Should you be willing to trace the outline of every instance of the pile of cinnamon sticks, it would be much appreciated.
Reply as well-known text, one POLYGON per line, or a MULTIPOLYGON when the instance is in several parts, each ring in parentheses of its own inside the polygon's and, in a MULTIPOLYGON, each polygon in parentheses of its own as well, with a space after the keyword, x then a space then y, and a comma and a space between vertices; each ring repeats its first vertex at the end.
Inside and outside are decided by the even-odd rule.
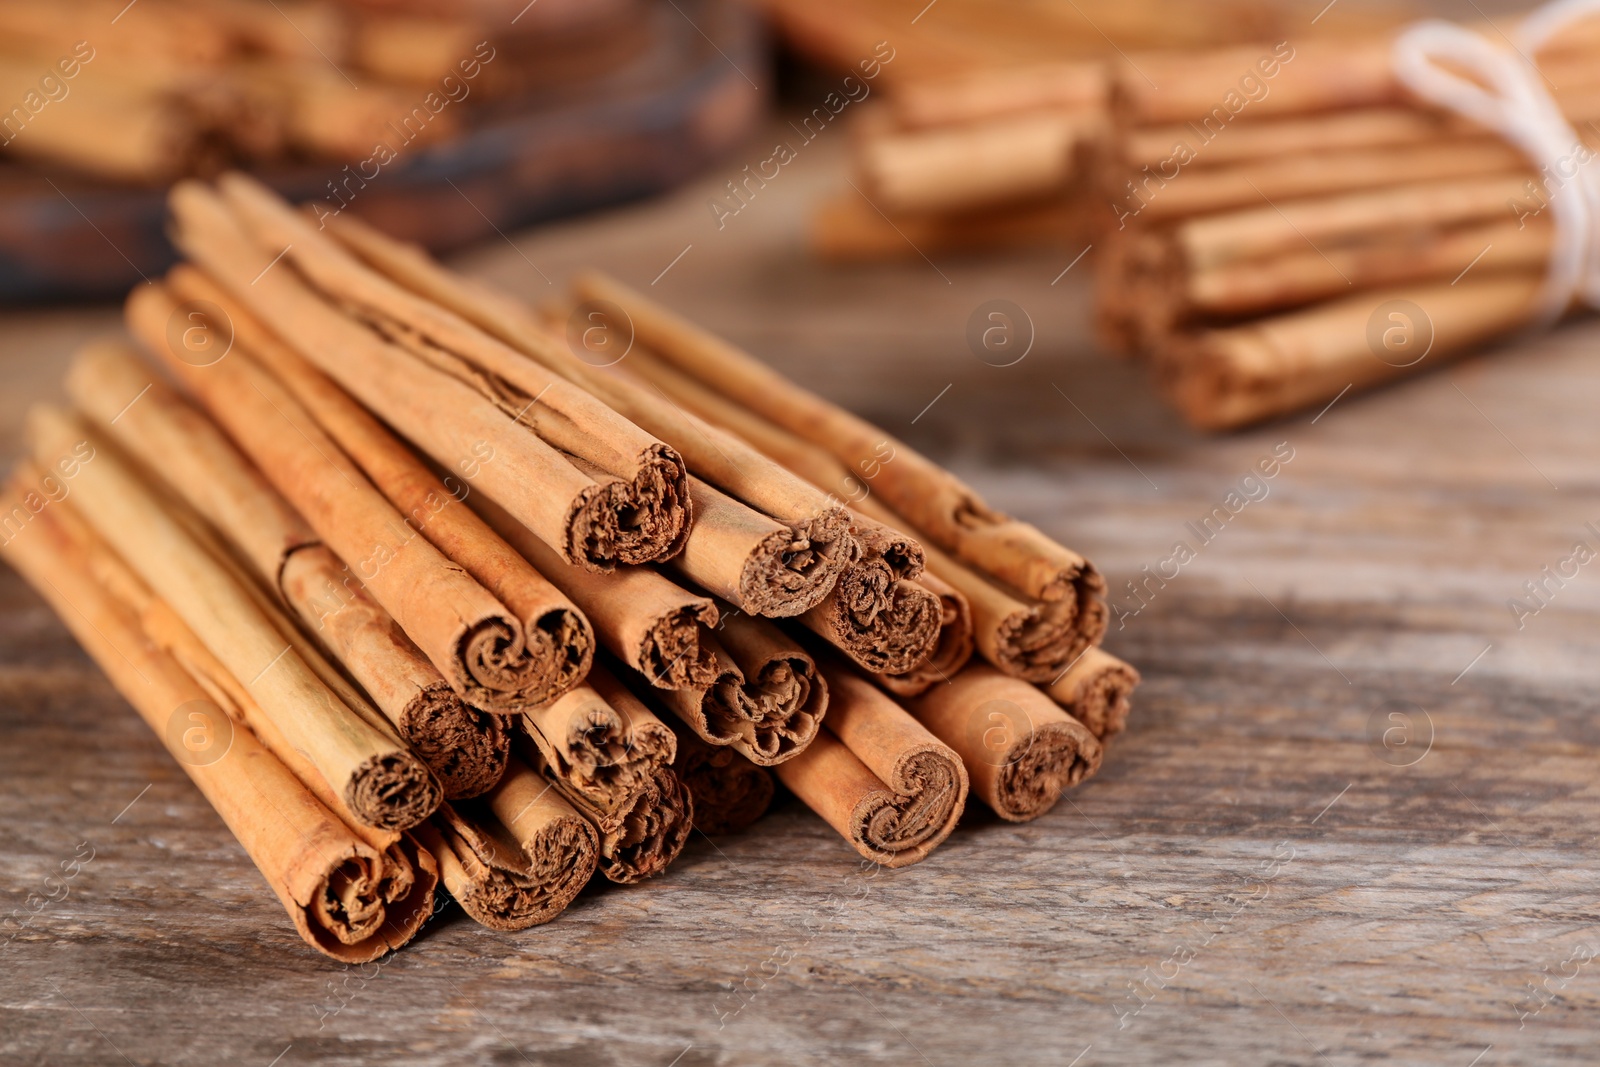
POLYGON ((319 223, 246 177, 227 174, 214 187, 186 181, 171 192, 172 233, 187 261, 127 299, 128 342, 97 342, 77 354, 66 379, 71 408, 37 405, 28 418, 29 453, 0 496, 1 556, 37 588, 196 782, 262 871, 307 943, 343 961, 368 960, 406 942, 426 917, 439 880, 474 919, 496 929, 520 929, 556 917, 593 876, 630 883, 664 871, 692 834, 743 830, 763 814, 779 781, 865 856, 892 868, 922 860, 950 834, 971 792, 1005 820, 1032 820, 1099 768, 1107 740, 1123 729, 1137 673, 1098 647, 1107 619, 1102 578, 1083 557, 987 506, 973 490, 910 448, 605 276, 580 276, 565 304, 536 310, 449 272, 418 251, 342 215, 319 223))
MULTIPOLYGON (((1321 408, 1347 392, 1424 369, 1532 322, 1551 257, 1553 200, 1593 156, 1600 95, 1592 60, 1600 51, 1600 23, 1592 19, 1562 34, 1532 58, 1578 136, 1565 174, 1539 174, 1518 149, 1493 132, 1416 100, 1396 76, 1394 34, 1373 35, 1358 45, 1282 43, 1186 56, 1117 75, 1118 116, 1101 176, 1103 233, 1098 251, 1100 329, 1111 346, 1147 359, 1166 398, 1197 428, 1229 429, 1304 409, 1321 408)), ((1491 47, 1502 47, 1500 30, 1481 28, 1491 47)))
POLYGON ((522 5, 488 2, 441 11, 437 5, 263 0, 85 0, 53 4, 0 0, 0 152, 119 182, 160 184, 182 175, 214 173, 228 166, 311 159, 362 162, 366 180, 396 156, 455 134, 482 102, 585 68, 590 73, 613 62, 636 5, 632 0, 614 0, 515 17, 522 5))

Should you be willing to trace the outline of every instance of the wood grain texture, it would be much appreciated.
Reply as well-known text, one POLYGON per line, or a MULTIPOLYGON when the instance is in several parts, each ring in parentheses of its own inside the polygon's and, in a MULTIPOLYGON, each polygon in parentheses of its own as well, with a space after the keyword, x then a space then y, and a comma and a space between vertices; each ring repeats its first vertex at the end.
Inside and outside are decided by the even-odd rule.
MULTIPOLYGON (((829 828, 790 800, 751 832, 711 842, 698 834, 668 876, 639 886, 588 889, 558 922, 515 936, 490 935, 447 906, 410 948, 365 973, 332 966, 300 945, 259 877, 190 784, 16 576, 0 570, 0 914, 17 906, 87 840, 96 856, 0 955, 0 1062, 24 1064, 560 1064, 578 1067, 763 1064, 1537 1064, 1593 1062, 1600 965, 1562 964, 1600 948, 1600 730, 1593 685, 1600 590, 1591 564, 1520 631, 1505 603, 1600 521, 1592 419, 1600 403, 1595 321, 1328 410, 1231 439, 1201 439, 1176 426, 1128 366, 1094 355, 1087 333, 1087 261, 1055 280, 1074 254, 825 271, 800 257, 803 208, 842 182, 841 140, 828 130, 719 231, 706 200, 771 148, 761 140, 699 184, 654 202, 485 247, 462 264, 537 300, 578 265, 599 264, 789 369, 953 467, 1003 506, 1088 554, 1108 575, 1115 599, 1281 441, 1295 449, 1265 498, 1248 506, 1106 643, 1144 673, 1128 733, 1114 741, 1101 774, 1036 823, 1010 827, 974 809, 928 862, 899 872, 867 870, 829 828), (1036 343, 1020 364, 1000 369, 977 360, 964 341, 968 316, 988 298, 1011 299, 1032 317, 1036 343), (1433 742, 1419 763, 1371 741, 1394 709, 1431 721, 1433 742), (1536 1015, 1528 984, 1576 972, 1536 1015)), ((73 337, 110 319, 51 312, 7 316, 0 449, 15 456, 21 399, 50 392, 73 337)))

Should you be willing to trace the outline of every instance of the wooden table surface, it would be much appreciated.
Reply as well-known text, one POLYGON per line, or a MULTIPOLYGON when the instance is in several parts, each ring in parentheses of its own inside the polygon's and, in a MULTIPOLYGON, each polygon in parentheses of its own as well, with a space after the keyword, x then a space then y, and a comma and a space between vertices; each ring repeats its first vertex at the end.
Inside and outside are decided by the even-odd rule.
MULTIPOLYGON (((1159 408, 1134 369, 1097 353, 1087 330, 1089 261, 1061 275, 1078 248, 1001 262, 954 259, 828 270, 801 253, 806 205, 843 180, 841 142, 826 134, 719 229, 707 202, 743 165, 771 154, 761 143, 672 197, 485 245, 460 265, 536 299, 581 264, 606 267, 901 435, 1103 567, 1123 614, 1106 644, 1144 671, 1133 721, 1097 776, 1037 823, 1011 827, 975 809, 930 861, 898 872, 865 871, 835 833, 791 799, 747 835, 694 840, 668 875, 640 886, 590 889, 556 923, 508 937, 485 931, 448 906, 411 946, 376 967, 346 969, 308 951, 222 823, 32 592, 0 568, 0 908, 16 907, 66 860, 93 852, 61 898, 0 949, 0 1062, 7 1064, 551 1064, 578 1065, 831 1064, 1535 1064, 1595 1062, 1600 952, 1600 731, 1594 692, 1600 563, 1582 570, 1521 625, 1506 603, 1583 541, 1600 549, 1600 467, 1595 461, 1600 325, 1588 322, 1309 416, 1227 439, 1191 435, 1159 408), (1294 454, 1278 476, 1135 615, 1124 584, 1158 562, 1275 447, 1294 454), (964 338, 974 308, 997 297, 1023 307, 1036 331, 1026 359, 1002 369, 978 360, 964 338)), ((71 346, 117 321, 107 308, 6 313, 0 451, 16 456, 23 405, 51 394, 71 346)))

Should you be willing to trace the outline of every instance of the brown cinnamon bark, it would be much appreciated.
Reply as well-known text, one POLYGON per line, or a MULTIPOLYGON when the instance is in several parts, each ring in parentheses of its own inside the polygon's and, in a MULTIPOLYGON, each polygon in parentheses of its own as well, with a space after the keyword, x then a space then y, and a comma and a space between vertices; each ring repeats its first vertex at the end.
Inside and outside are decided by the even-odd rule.
POLYGON ((610 279, 593 273, 580 276, 575 285, 583 298, 610 300, 631 316, 638 341, 680 370, 797 436, 828 451, 849 468, 874 474, 871 487, 917 533, 981 572, 1032 599, 1063 603, 1077 632, 1078 651, 1097 641, 1105 629, 1104 580, 1087 561, 1034 528, 990 509, 969 487, 913 450, 860 419, 799 386, 730 345, 706 333, 610 279))
POLYGON ((739 613, 725 613, 715 635, 707 635, 705 642, 716 658, 717 677, 709 686, 655 693, 653 697, 668 708, 698 736, 712 745, 730 746, 757 765, 770 767, 796 756, 814 739, 828 706, 828 689, 810 655, 771 623, 739 613))
POLYGON ((779 779, 850 842, 862 856, 889 867, 903 867, 922 860, 949 835, 961 813, 968 789, 968 776, 957 753, 937 739, 891 699, 842 665, 825 669, 832 695, 827 728, 806 752, 776 769, 779 779))
POLYGON ((440 786, 428 769, 393 736, 355 713, 324 684, 220 563, 216 562, 166 511, 139 479, 81 422, 56 409, 36 407, 29 417, 28 434, 32 451, 42 466, 53 466, 59 456, 71 456, 80 442, 86 442, 96 460, 83 466, 74 482, 75 498, 85 517, 204 642, 211 653, 240 681, 293 746, 301 750, 363 824, 385 830, 406 829, 427 817, 442 799, 440 786))
POLYGON ((912 714, 944 743, 956 750, 971 777, 973 792, 1002 818, 1018 823, 1037 818, 1052 808, 1064 790, 1078 785, 1099 768, 1104 750, 1092 732, 1034 687, 983 664, 973 664, 952 679, 950 684, 936 686, 908 704, 912 714))
POLYGON ((568 785, 529 739, 521 739, 515 746, 519 755, 532 767, 540 772, 598 832, 599 843, 597 867, 609 880, 627 885, 660 873, 680 854, 693 827, 693 809, 691 797, 669 766, 656 767, 643 779, 640 788, 609 808, 599 807, 568 785))
POLYGON ((609 575, 599 575, 561 561, 558 555, 496 503, 484 497, 472 497, 472 506, 501 537, 550 579, 583 610, 604 648, 648 679, 652 685, 670 690, 711 685, 718 676, 715 654, 705 641, 705 628, 717 625, 718 611, 711 599, 688 591, 647 566, 621 569, 609 575))
POLYGON ((973 615, 969 599, 960 591, 932 572, 925 571, 917 580, 916 584, 939 600, 940 614, 937 642, 933 650, 922 663, 903 673, 874 675, 874 680, 897 697, 913 697, 948 679, 965 666, 976 648, 973 615))
POLYGON ((870 554, 848 568, 826 600, 800 617, 802 624, 832 643, 868 672, 903 674, 926 662, 938 644, 942 607, 938 598, 912 580, 895 578, 894 568, 881 556, 870 554))
POLYGON ((1201 429, 1231 429, 1330 401, 1347 387, 1361 388, 1431 366, 1458 356, 1490 338, 1511 332, 1535 318, 1543 273, 1477 278, 1469 276, 1455 284, 1437 283, 1421 288, 1371 291, 1234 328, 1202 332, 1182 342, 1156 366, 1164 393, 1190 423, 1201 429), (1395 364, 1412 358, 1398 353, 1382 361, 1368 338, 1374 310, 1395 299, 1423 310, 1425 321, 1399 323, 1423 343, 1432 334, 1426 356, 1404 366, 1395 364))
POLYGON ((766 814, 774 794, 774 780, 770 771, 751 762, 728 746, 708 744, 682 722, 671 724, 677 736, 677 754, 672 767, 692 799, 694 828, 709 836, 742 832, 766 814))
POLYGON ((357 584, 344 585, 349 572, 215 426, 152 377, 127 348, 113 342, 88 346, 75 359, 67 375, 67 388, 74 402, 150 472, 158 472, 165 490, 182 498, 221 533, 255 570, 254 579, 274 589, 350 673, 440 781, 447 798, 474 796, 490 788, 504 770, 510 739, 504 723, 464 703, 382 607, 357 584))
POLYGON ((1105 66, 1097 61, 1047 63, 994 69, 982 68, 941 78, 902 82, 893 86, 887 103, 897 125, 906 128, 936 127, 984 120, 1040 110, 1091 111, 1107 107, 1109 86, 1105 66))
POLYGON ((995 252, 1038 247, 1058 247, 1089 233, 1089 210, 1080 197, 1048 197, 1041 201, 941 214, 885 216, 855 190, 847 189, 822 202, 810 219, 807 242, 816 257, 833 262, 875 262, 887 260, 918 260, 922 254, 937 258, 941 253, 995 252))
MULTIPOLYGON (((292 349, 330 375, 383 420, 399 427, 447 470, 488 445, 503 460, 481 466, 480 485, 568 560, 596 570, 668 556, 680 549, 688 523, 686 478, 678 455, 566 383, 551 380, 544 396, 505 393, 496 400, 418 356, 424 352, 445 362, 457 358, 399 317, 416 310, 403 294, 363 267, 285 206, 241 180, 229 182, 230 202, 192 182, 175 187, 170 198, 178 244, 232 295, 271 326, 292 349), (352 302, 372 321, 367 326, 337 309, 314 290, 299 267, 352 302), (601 480, 575 466, 569 456, 590 462, 601 480), (248 210, 255 230, 247 229, 235 210, 248 210), (273 263, 280 253, 291 261, 273 263)), ((445 342, 462 341, 459 322, 426 320, 445 342)))
POLYGON ((550 770, 597 809, 614 810, 644 787, 656 769, 672 765, 676 750, 676 734, 603 667, 596 666, 585 683, 549 705, 523 713, 525 735, 537 746, 550 770))
POLYGON ((415 832, 437 859, 446 887, 473 919, 492 930, 515 931, 550 921, 566 908, 594 873, 598 855, 598 838, 594 828, 533 770, 515 759, 499 784, 485 798, 446 806, 415 832))
MULTIPOLYGON (((803 477, 855 500, 854 529, 867 554, 855 567, 864 571, 874 566, 874 555, 903 578, 920 573, 925 558, 933 561, 932 581, 943 584, 934 650, 909 672, 951 675, 965 663, 975 645, 989 661, 1009 673, 1038 682, 1052 680, 1083 650, 1083 629, 1074 600, 1024 602, 925 542, 901 542, 896 528, 907 525, 871 492, 885 466, 875 463, 863 467, 859 478, 824 450, 750 414, 705 385, 656 360, 651 353, 641 348, 631 359, 635 371, 667 392, 673 399, 736 434, 803 477), (942 624, 947 617, 955 627, 946 640, 942 624)), ((1089 609, 1101 617, 1087 628, 1094 633, 1104 631, 1104 602, 1093 601, 1089 609)), ((810 628, 839 647, 844 647, 829 624, 810 628)), ((841 579, 840 594, 853 587, 841 579)), ((884 677, 905 672, 887 671, 884 677)))
POLYGON ((235 335, 293 396, 396 508, 406 514, 408 523, 506 605, 520 622, 526 658, 506 661, 507 685, 521 683, 530 705, 554 700, 585 676, 593 659, 594 635, 583 613, 463 502, 477 471, 495 459, 493 453, 475 455, 441 479, 401 441, 335 383, 274 337, 263 325, 210 280, 189 266, 178 266, 167 279, 174 293, 187 303, 209 302, 222 309, 235 335))
POLYGON ((622 373, 591 367, 562 341, 554 338, 529 309, 502 295, 451 274, 414 247, 397 242, 342 215, 330 228, 337 238, 378 271, 425 300, 434 302, 493 336, 504 347, 480 346, 474 357, 484 371, 530 390, 536 383, 528 377, 539 368, 565 376, 677 450, 695 476, 691 482, 696 517, 682 554, 671 561, 671 568, 751 614, 776 617, 796 615, 821 601, 855 553, 846 515, 836 503, 735 438, 687 414, 622 373))
POLYGON ((529 654, 524 628, 512 612, 426 539, 367 478, 278 380, 258 364, 237 335, 226 358, 202 367, 189 363, 168 346, 163 333, 179 306, 162 287, 152 285, 135 290, 128 302, 128 321, 137 335, 183 383, 333 550, 463 697, 476 706, 510 715, 547 694, 553 684, 570 683, 570 670, 564 669, 573 649, 545 647, 546 661, 538 662, 529 654))
POLYGON ((984 122, 910 131, 884 130, 857 140, 855 163, 868 198, 886 213, 932 213, 965 210, 1043 197, 1066 188, 1077 171, 1076 148, 1099 133, 1105 119, 1096 112, 1049 110, 998 117, 984 122))
POLYGON ((1131 694, 1141 681, 1140 673, 1130 665, 1099 648, 1093 648, 1084 653, 1077 662, 1047 689, 1050 696, 1103 742, 1124 730, 1131 707, 1131 694))
POLYGON ((199 758, 170 722, 188 707, 204 726, 215 731, 222 711, 173 657, 146 638, 135 614, 89 573, 85 525, 65 526, 58 520, 71 506, 59 500, 33 514, 29 495, 39 500, 39 471, 23 469, 0 497, 0 513, 23 507, 34 516, 26 533, 4 544, 4 555, 50 604, 84 648, 167 747, 243 847, 283 905, 300 936, 314 948, 341 962, 361 964, 407 943, 430 913, 437 872, 433 862, 396 834, 387 846, 375 846, 344 824, 242 724, 231 732, 228 748, 217 758, 199 758))

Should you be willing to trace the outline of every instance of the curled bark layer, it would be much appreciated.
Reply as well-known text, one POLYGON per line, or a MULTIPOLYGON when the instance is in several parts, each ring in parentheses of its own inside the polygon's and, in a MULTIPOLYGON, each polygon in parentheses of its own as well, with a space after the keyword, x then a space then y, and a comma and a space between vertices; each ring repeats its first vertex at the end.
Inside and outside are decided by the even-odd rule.
POLYGON ((1140 673, 1133 667, 1101 649, 1089 649, 1067 672, 1048 687, 1048 694, 1103 742, 1123 731, 1131 708, 1131 694, 1141 681, 1140 673))
POLYGON ((730 747, 708 744, 682 723, 673 726, 678 738, 678 751, 672 767, 693 800, 693 827, 710 836, 742 832, 766 813, 774 794, 774 780, 770 771, 751 762, 730 747))
POLYGON ((862 856, 893 868, 921 861, 948 836, 959 818, 968 791, 968 776, 958 755, 871 684, 842 667, 827 670, 833 697, 827 729, 802 756, 777 768, 778 778, 850 842, 862 856))
POLYGON ((811 656, 771 623, 738 613, 725 614, 716 636, 707 635, 705 641, 716 657, 717 677, 709 686, 658 693, 656 697, 707 744, 730 746, 757 765, 770 767, 798 755, 815 737, 828 705, 828 689, 811 656))
POLYGON ((503 781, 486 797, 459 805, 445 805, 430 823, 418 828, 417 834, 437 859, 444 884, 472 918, 490 929, 516 931, 552 920, 568 906, 596 869, 598 842, 594 828, 527 766, 514 760, 503 781))

